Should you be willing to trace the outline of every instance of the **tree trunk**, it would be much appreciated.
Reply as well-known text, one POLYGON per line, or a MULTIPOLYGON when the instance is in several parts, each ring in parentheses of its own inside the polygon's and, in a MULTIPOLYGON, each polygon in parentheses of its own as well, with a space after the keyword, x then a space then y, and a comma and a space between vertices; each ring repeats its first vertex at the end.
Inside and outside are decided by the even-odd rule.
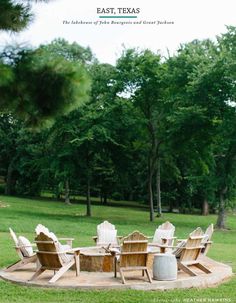
MULTIPOLYGON (((130 191, 129 194, 129 198, 128 196, 129 201, 133 201, 134 199, 133 191, 130 191)), ((124 195, 123 194, 123 196, 124 196, 124 195)))
POLYGON ((61 196, 61 194, 59 188, 60 188, 59 185, 58 185, 54 187, 53 192, 56 197, 57 200, 60 200, 61 196))
POLYGON ((151 222, 154 221, 154 214, 153 193, 152 184, 153 176, 153 172, 151 168, 151 159, 149 159, 149 168, 148 185, 149 200, 150 216, 150 220, 151 222))
POLYGON ((90 188, 90 177, 88 174, 87 179, 87 209, 86 216, 92 217, 91 216, 91 203, 90 188))
POLYGON ((226 193, 227 189, 226 187, 225 189, 221 191, 220 196, 220 201, 218 215, 216 226, 217 228, 221 229, 225 229, 226 227, 226 216, 225 205, 224 194, 226 193))
POLYGON ((68 178, 65 182, 65 202, 67 205, 71 205, 70 200, 70 190, 69 185, 69 181, 68 178))
POLYGON ((14 168, 13 169, 14 160, 12 160, 9 165, 8 168, 7 172, 6 181, 5 194, 7 195, 11 195, 12 193, 12 189, 13 181, 12 179, 14 168))
POLYGON ((157 158, 158 152, 158 142, 156 136, 155 126, 152 122, 152 116, 150 111, 149 113, 149 117, 148 128, 150 135, 151 142, 151 146, 149 151, 148 164, 148 191, 149 199, 150 217, 150 221, 154 221, 154 212, 153 193, 152 183, 153 181, 153 176, 155 171, 157 158))
POLYGON ((104 193, 103 200, 104 198, 103 203, 105 205, 107 205, 107 193, 105 191, 104 193))
POLYGON ((161 199, 161 195, 160 178, 160 159, 158 158, 157 162, 157 166, 156 183, 157 199, 157 212, 159 217, 163 216, 162 215, 162 210, 161 199))
POLYGON ((169 205, 168 212, 172 213, 173 212, 174 204, 173 206, 173 202, 174 201, 170 200, 169 205))
POLYGON ((208 202, 206 198, 204 198, 202 206, 202 215, 205 216, 209 215, 209 206, 208 202))
POLYGON ((100 203, 102 206, 103 202, 103 195, 101 189, 100 191, 100 203))
POLYGON ((153 197, 152 182, 152 178, 153 177, 149 176, 148 189, 149 187, 149 199, 150 215, 150 220, 151 222, 154 221, 154 214, 153 201, 153 197))

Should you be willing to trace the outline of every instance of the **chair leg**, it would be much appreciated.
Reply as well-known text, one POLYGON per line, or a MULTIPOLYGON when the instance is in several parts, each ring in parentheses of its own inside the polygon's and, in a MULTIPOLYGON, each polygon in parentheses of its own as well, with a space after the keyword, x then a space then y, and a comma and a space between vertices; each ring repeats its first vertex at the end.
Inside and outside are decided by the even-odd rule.
POLYGON ((47 269, 43 269, 42 267, 40 267, 29 280, 29 281, 33 281, 34 280, 46 270, 47 269))
POLYGON ((142 275, 144 278, 145 272, 145 270, 142 270, 142 275))
POLYGON ((114 260, 114 277, 117 278, 117 261, 115 257, 114 260))
POLYGON ((37 257, 36 264, 36 270, 38 270, 41 266, 41 264, 38 258, 37 257))
POLYGON ((181 263, 178 264, 179 269, 181 269, 188 274, 192 276, 197 276, 197 274, 188 268, 188 267, 181 263))
POLYGON ((148 269, 144 270, 146 271, 147 276, 150 283, 152 283, 152 279, 148 269))
POLYGON ((120 267, 120 273, 122 281, 123 284, 127 284, 126 283, 122 269, 120 267))
POLYGON ((80 270, 80 260, 79 255, 76 255, 75 253, 75 264, 76 272, 76 276, 79 276, 80 270))
POLYGON ((195 264, 196 267, 208 274, 211 273, 212 273, 209 269, 200 263, 195 264))
POLYGON ((49 283, 53 283, 57 281, 67 270, 75 264, 75 261, 74 260, 72 261, 60 268, 57 272, 49 281, 49 283))
POLYGON ((5 269, 6 272, 10 272, 15 270, 25 265, 26 263, 22 260, 20 260, 16 262, 9 266, 5 269))
POLYGON ((16 262, 9 266, 4 270, 7 272, 11 272, 27 264, 36 262, 37 260, 37 258, 35 254, 34 256, 26 258, 23 259, 16 262))

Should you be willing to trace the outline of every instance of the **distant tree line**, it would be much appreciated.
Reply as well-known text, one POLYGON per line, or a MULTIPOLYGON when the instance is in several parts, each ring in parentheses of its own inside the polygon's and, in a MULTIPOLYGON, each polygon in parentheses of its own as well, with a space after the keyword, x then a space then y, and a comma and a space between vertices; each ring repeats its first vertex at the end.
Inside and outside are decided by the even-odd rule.
MULTIPOLYGON (((76 43, 71 44, 63 39, 57 39, 46 45, 41 45, 37 49, 8 46, 0 51, 0 105, 1 109, 0 130, 0 174, 5 180, 5 194, 38 195, 45 189, 50 189, 58 198, 63 192, 66 204, 70 204, 70 193, 74 191, 87 197, 87 215, 91 215, 91 196, 100 197, 101 203, 106 204, 108 199, 125 200, 135 200, 149 204, 150 220, 154 220, 155 208, 161 217, 163 204, 170 211, 177 207, 182 212, 200 208, 205 216, 211 209, 218 212, 217 227, 225 228, 226 209, 234 206, 236 181, 236 27, 229 26, 226 33, 216 37, 216 41, 206 40, 193 42, 181 45, 176 53, 166 58, 149 50, 125 49, 115 65, 99 63, 89 48, 84 48, 76 43)), ((3 26, 0 17, 0 30, 14 30, 3 26)))

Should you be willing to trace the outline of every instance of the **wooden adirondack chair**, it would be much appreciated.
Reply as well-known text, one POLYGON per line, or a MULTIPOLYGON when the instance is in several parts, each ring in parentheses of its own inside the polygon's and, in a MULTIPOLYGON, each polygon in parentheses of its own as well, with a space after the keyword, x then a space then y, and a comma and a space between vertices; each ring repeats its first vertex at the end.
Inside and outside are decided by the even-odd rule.
POLYGON ((78 248, 60 251, 59 247, 58 242, 56 242, 51 238, 47 235, 41 232, 40 234, 36 236, 35 241, 38 249, 37 254, 40 264, 40 266, 36 272, 31 278, 30 281, 34 280, 46 270, 51 270, 58 271, 54 275, 49 281, 49 283, 53 283, 57 281, 62 275, 74 265, 75 265, 76 269, 76 276, 78 276, 80 270, 79 257, 80 251, 78 248))
POLYGON ((171 251, 171 247, 173 246, 175 237, 174 238, 175 226, 173 225, 168 221, 165 222, 156 229, 152 242, 153 243, 149 243, 149 247, 158 247, 160 248, 160 252, 164 253, 168 251, 171 251))
POLYGON ((118 246, 118 242, 117 231, 114 225, 107 221, 104 221, 104 222, 97 226, 97 236, 94 236, 93 238, 96 243, 97 246, 109 245, 112 246, 118 246))
POLYGON ((10 233, 15 245, 14 247, 15 247, 16 252, 20 259, 20 260, 14 263, 6 268, 5 271, 10 272, 18 269, 29 263, 36 263, 37 261, 37 257, 32 248, 33 244, 30 243, 26 238, 22 237, 17 238, 17 237, 14 231, 10 228, 9 229, 10 233), (23 241, 26 243, 25 245, 23 242, 23 241))
POLYGON ((202 241, 202 244, 204 247, 201 252, 204 255, 206 255, 208 252, 213 242, 211 240, 212 234, 213 236, 214 229, 214 225, 212 224, 210 224, 206 230, 204 234, 204 237, 202 241))
POLYGON ((36 235, 39 235, 41 232, 46 234, 51 237, 52 237, 53 240, 60 243, 61 248, 65 249, 66 250, 72 248, 72 245, 74 238, 57 238, 55 234, 51 232, 50 232, 48 228, 41 224, 38 224, 35 229, 36 235), (67 243, 65 244, 61 244, 60 240, 61 241, 65 241, 67 243))
POLYGON ((194 266, 198 268, 206 273, 211 273, 211 271, 202 264, 200 259, 201 251, 203 247, 202 242, 203 237, 204 239, 204 234, 200 227, 199 227, 191 233, 188 238, 186 242, 184 247, 181 248, 181 251, 178 258, 177 259, 178 268, 183 270, 185 272, 192 276, 196 276, 197 275, 194 271, 189 268, 189 266, 194 266))
POLYGON ((114 276, 117 277, 117 268, 118 266, 122 281, 123 285, 126 283, 124 275, 124 271, 135 271, 140 270, 144 276, 144 272, 146 272, 147 276, 149 282, 152 283, 151 275, 150 274, 147 265, 148 252, 147 251, 148 242, 148 238, 138 231, 135 231, 128 236, 123 238, 120 253, 115 252, 114 257, 115 264, 114 269, 114 276))

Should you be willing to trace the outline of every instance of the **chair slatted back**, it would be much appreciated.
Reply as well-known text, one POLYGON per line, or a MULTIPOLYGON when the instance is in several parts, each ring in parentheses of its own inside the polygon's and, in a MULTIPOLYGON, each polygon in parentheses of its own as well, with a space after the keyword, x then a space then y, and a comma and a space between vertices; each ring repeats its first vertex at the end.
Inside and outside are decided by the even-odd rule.
POLYGON ((97 231, 101 229, 115 230, 115 226, 109 222, 107 221, 105 221, 103 222, 97 226, 97 231))
MULTIPOLYGON (((109 244, 111 239, 109 239, 110 237, 110 233, 114 231, 115 233, 116 230, 115 225, 114 225, 107 221, 105 221, 103 222, 97 226, 97 245, 107 245, 109 244)), ((118 245, 118 241, 116 237, 115 238, 112 236, 113 243, 111 244, 114 244, 118 245)))
MULTIPOLYGON (((165 238, 167 235, 168 233, 168 237, 174 237, 175 230, 175 226, 168 221, 166 221, 157 228, 154 235, 153 240, 152 242, 155 243, 163 244, 162 237, 165 238)), ((167 245, 173 245, 173 239, 169 239, 167 242, 167 245)))
POLYGON ((203 238, 204 238, 204 234, 201 228, 199 227, 191 233, 188 238, 185 246, 182 251, 181 255, 180 256, 180 261, 183 262, 187 262, 196 261, 200 254, 202 247, 201 243, 203 238))
POLYGON ((146 266, 148 252, 147 254, 148 239, 141 233, 137 231, 136 231, 124 238, 123 239, 121 248, 120 265, 122 267, 142 266, 146 266))
POLYGON ((10 228, 9 227, 10 234, 15 244, 15 246, 18 246, 18 239, 14 231, 10 228))
POLYGON ((210 241, 214 231, 214 225, 212 224, 210 224, 206 230, 205 232, 205 236, 209 237, 208 238, 207 241, 210 241))
POLYGON ((37 256, 42 266, 49 269, 52 268, 52 269, 61 268, 62 266, 62 262, 60 256, 58 252, 57 243, 56 243, 49 237, 43 233, 42 232, 35 238, 35 242, 37 245, 38 250, 37 252, 37 256))
POLYGON ((175 226, 171 223, 168 221, 165 222, 159 226, 160 229, 167 230, 171 230, 169 229, 174 230, 175 230, 175 226))
POLYGON ((208 253, 210 246, 211 248, 212 243, 211 239, 214 231, 214 225, 212 224, 210 224, 207 228, 205 232, 204 237, 202 241, 202 245, 204 246, 201 252, 202 252, 203 255, 206 255, 208 253))
POLYGON ((16 251, 18 255, 20 258, 21 259, 25 258, 24 257, 24 253, 23 255, 22 249, 20 249, 18 243, 18 239, 14 231, 10 228, 9 227, 10 234, 14 242, 16 251))

